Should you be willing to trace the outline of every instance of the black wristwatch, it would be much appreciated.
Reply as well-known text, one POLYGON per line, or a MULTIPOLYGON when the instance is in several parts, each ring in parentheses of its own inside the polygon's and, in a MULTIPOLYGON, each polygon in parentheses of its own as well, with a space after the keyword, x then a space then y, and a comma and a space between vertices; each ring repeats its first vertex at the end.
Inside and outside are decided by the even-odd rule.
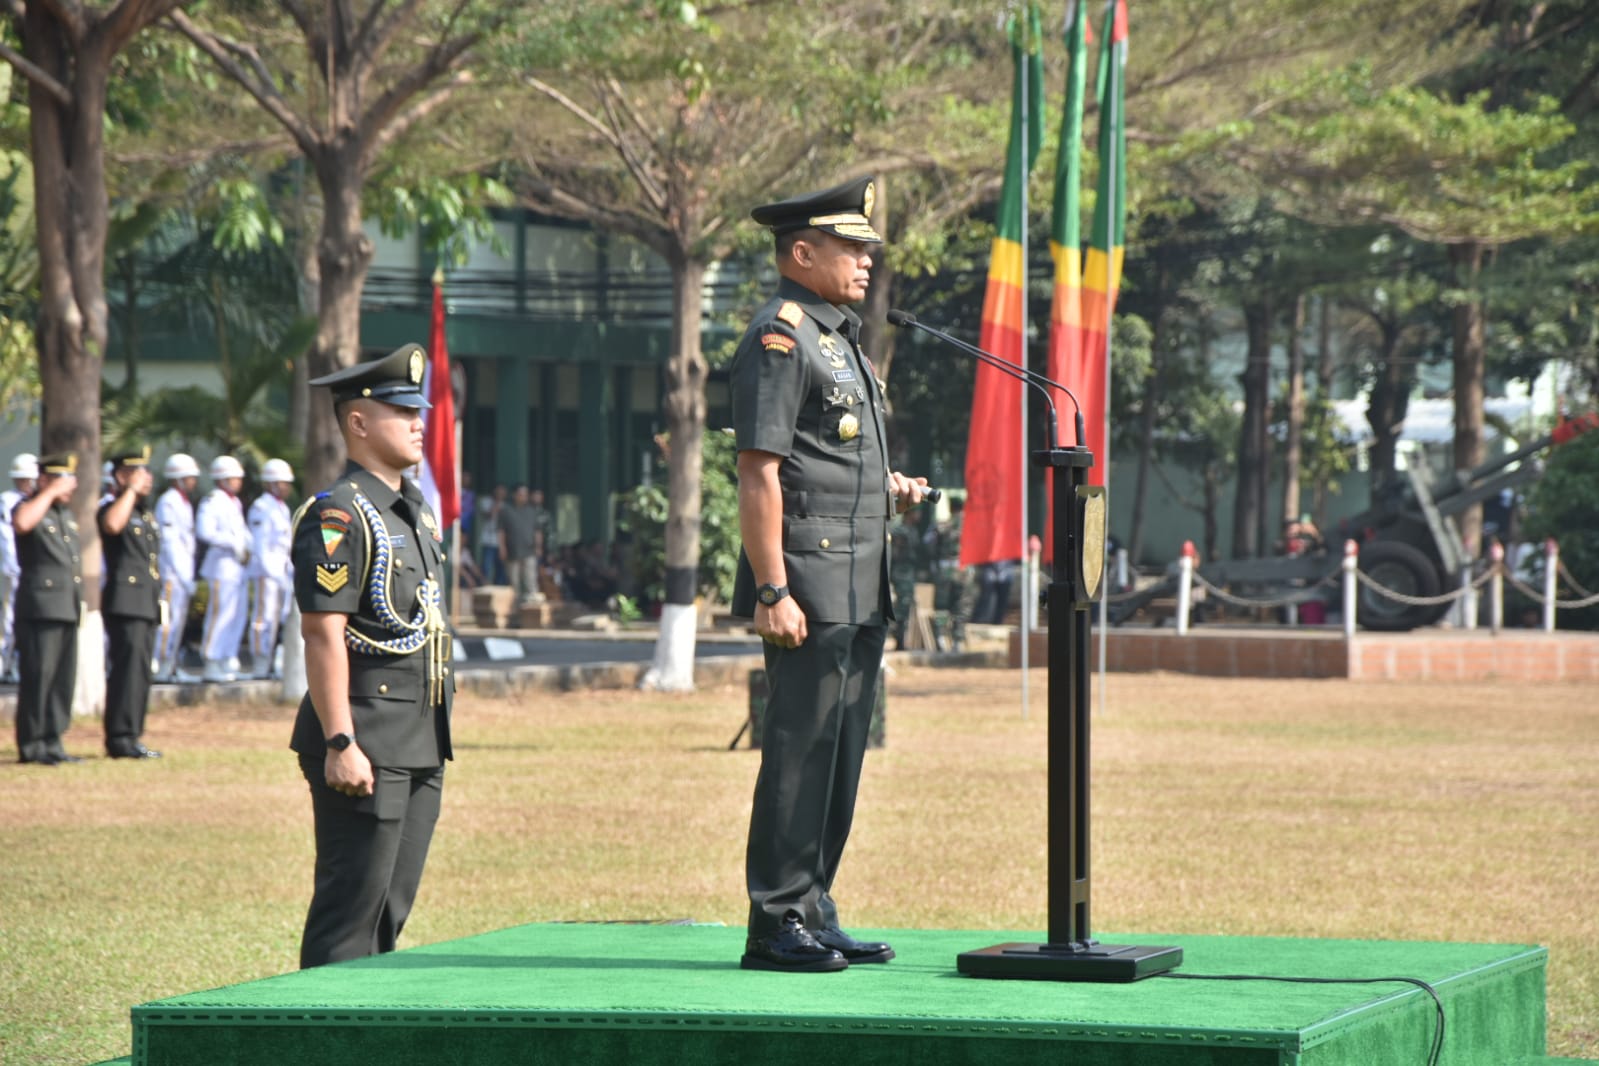
POLYGON ((328 747, 335 751, 342 752, 348 749, 355 741, 353 734, 341 732, 327 738, 326 742, 328 747))
POLYGON ((756 596, 760 604, 770 607, 789 595, 789 590, 787 586, 778 586, 770 584, 764 584, 757 587, 756 596))

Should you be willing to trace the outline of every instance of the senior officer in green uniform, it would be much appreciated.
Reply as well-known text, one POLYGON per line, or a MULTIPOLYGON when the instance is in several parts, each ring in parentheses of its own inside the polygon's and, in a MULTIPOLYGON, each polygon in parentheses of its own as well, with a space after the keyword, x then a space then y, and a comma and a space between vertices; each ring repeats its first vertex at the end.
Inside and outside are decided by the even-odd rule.
POLYGON ((305 504, 296 518, 292 552, 296 600, 301 611, 309 692, 299 708, 291 742, 311 791, 316 843, 315 885, 302 940, 301 968, 392 951, 413 905, 440 807, 444 761, 452 757, 449 717, 454 684, 441 595, 445 561, 440 527, 417 486, 402 473, 422 460, 425 351, 414 343, 380 358, 311 381, 329 388, 350 461, 335 485, 305 504))
POLYGON ((757 312, 735 355, 731 373, 742 543, 733 613, 752 618, 763 639, 770 690, 746 856, 750 913, 743 969, 823 973, 894 957, 889 944, 859 942, 843 931, 830 892, 850 829, 889 621, 888 517, 920 502, 927 483, 888 469, 881 385, 859 347, 860 318, 846 306, 865 297, 873 247, 882 240, 870 223, 875 186, 865 179, 754 209, 752 218, 773 230, 780 283, 775 297, 757 312))
POLYGON ((151 449, 147 446, 111 455, 113 490, 102 500, 97 517, 106 563, 102 608, 108 641, 109 659, 104 726, 106 752, 112 758, 153 759, 161 755, 141 743, 153 670, 154 645, 161 614, 160 527, 152 507, 153 474, 149 468, 151 449))
POLYGON ((46 766, 83 761, 65 751, 61 738, 71 725, 72 701, 76 678, 78 629, 81 613, 80 545, 77 525, 68 504, 77 486, 77 456, 72 453, 58 453, 40 458, 40 477, 32 495, 15 506, 12 518, 21 573, 14 611, 20 680, 14 721, 20 762, 46 766))

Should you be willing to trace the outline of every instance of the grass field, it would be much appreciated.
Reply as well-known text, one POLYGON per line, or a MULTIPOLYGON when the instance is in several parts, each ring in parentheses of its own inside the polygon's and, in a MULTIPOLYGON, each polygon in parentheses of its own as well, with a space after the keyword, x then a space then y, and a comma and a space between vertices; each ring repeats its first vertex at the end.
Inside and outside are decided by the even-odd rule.
MULTIPOLYGON (((1517 684, 1358 685, 1341 682, 1220 681, 1173 675, 1114 675, 1094 726, 1094 932, 1312 936, 1534 943, 1550 948, 1549 1054, 1599 1057, 1599 701, 1590 687, 1517 684)), ((291 970, 311 881, 310 804, 286 744, 292 707, 182 708, 153 713, 145 740, 168 756, 151 764, 99 759, 57 770, 15 765, 15 748, 0 746, 0 1064, 82 1064, 128 1052, 131 1004, 291 970)), ((543 919, 690 918, 741 924, 744 833, 757 753, 725 750, 744 714, 744 690, 726 687, 678 697, 614 691, 457 702, 458 761, 448 770, 444 814, 406 944, 416 945, 543 919)), ((863 927, 1044 928, 1045 679, 1038 671, 1025 720, 1014 671, 901 669, 890 680, 888 747, 869 756, 854 838, 835 890, 847 923, 863 927)), ((84 722, 67 737, 71 751, 97 754, 98 725, 84 722)))

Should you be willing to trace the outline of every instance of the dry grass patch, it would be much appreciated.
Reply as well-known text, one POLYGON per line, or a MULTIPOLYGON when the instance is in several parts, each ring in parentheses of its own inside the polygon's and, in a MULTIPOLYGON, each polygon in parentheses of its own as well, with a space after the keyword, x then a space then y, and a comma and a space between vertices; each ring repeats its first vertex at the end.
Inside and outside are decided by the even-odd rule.
MULTIPOLYGON (((1599 708, 1578 686, 1480 685, 1377 686, 1327 682, 1218 681, 1171 675, 1115 675, 1094 725, 1095 932, 1210 933, 1545 943, 1550 947, 1550 1054, 1599 1056, 1599 929, 1590 889, 1599 865, 1599 708)), ((0 968, 0 1062, 81 1064, 126 1052, 131 1003, 281 972, 294 966, 311 871, 310 810, 287 743, 292 708, 180 708, 153 715, 147 740, 169 756, 150 765, 98 760, 54 771, 0 764, 0 968)), ((421 944, 542 919, 689 917, 741 925, 744 834, 758 754, 725 750, 744 713, 745 691, 730 686, 678 697, 613 691, 458 702, 458 759, 446 776, 445 811, 408 943, 421 944)), ((1041 671, 1024 720, 1014 672, 904 669, 891 679, 888 748, 870 754, 854 838, 836 891, 855 926, 1039 929, 1044 926, 1046 711, 1041 671)), ((67 740, 75 752, 98 749, 97 729, 81 724, 67 740)))

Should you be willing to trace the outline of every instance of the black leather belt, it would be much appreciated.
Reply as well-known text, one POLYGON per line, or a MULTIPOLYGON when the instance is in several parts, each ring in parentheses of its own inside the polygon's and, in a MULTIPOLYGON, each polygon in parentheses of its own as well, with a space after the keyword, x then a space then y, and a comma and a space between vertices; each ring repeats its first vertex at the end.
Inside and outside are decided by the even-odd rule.
POLYGON ((888 517, 892 512, 892 499, 886 491, 879 497, 883 510, 877 511, 871 506, 874 498, 871 494, 850 494, 783 491, 783 509, 785 514, 825 517, 888 517))

